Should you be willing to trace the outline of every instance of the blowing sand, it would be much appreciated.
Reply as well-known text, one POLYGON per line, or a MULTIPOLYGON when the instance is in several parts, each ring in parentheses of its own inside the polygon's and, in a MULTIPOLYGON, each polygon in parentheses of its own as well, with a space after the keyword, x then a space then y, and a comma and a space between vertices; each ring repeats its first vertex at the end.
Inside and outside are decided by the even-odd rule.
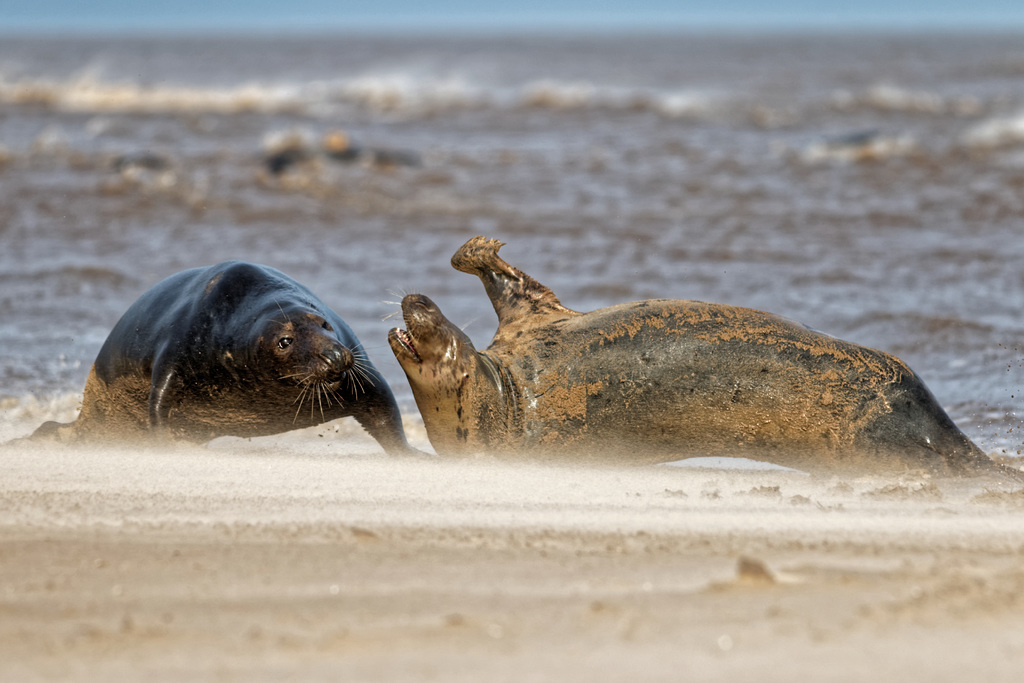
POLYGON ((1024 493, 990 480, 815 479, 799 473, 667 467, 597 469, 388 458, 349 422, 258 440, 221 439, 205 447, 89 451, 19 446, 0 450, 0 680, 147 680, 544 681, 645 680, 823 680, 1020 681, 1024 667, 1024 493))

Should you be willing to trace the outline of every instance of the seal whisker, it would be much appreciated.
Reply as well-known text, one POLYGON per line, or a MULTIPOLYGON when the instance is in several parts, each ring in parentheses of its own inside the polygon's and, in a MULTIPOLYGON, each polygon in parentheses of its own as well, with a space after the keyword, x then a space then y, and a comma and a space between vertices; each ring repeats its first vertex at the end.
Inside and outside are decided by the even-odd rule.
POLYGON ((357 372, 355 372, 355 367, 351 372, 346 373, 350 391, 357 397, 360 392, 364 390, 362 383, 360 380, 357 372))
POLYGON ((367 355, 365 349, 362 348, 352 351, 353 362, 353 366, 362 368, 369 364, 369 360, 367 355))
POLYGON ((298 416, 304 406, 306 398, 310 398, 311 409, 310 418, 312 421, 314 418, 314 411, 315 407, 313 397, 313 391, 316 383, 312 372, 307 372, 303 378, 298 382, 302 388, 298 396, 293 403, 298 402, 298 404, 295 415, 293 418, 293 424, 297 421, 298 416))
POLYGON ((362 372, 366 368, 369 363, 368 359, 363 352, 358 353, 353 353, 353 359, 352 368, 362 372))
POLYGON ((356 385, 357 389, 354 389, 354 393, 366 393, 366 392, 361 376, 357 373, 352 376, 352 382, 356 385))
POLYGON ((372 386, 374 386, 373 380, 365 364, 359 362, 353 363, 352 372, 358 382, 361 390, 363 387, 362 382, 358 380, 364 380, 372 386))
POLYGON ((299 395, 296 400, 299 404, 296 410, 295 414, 293 418, 293 425, 297 420, 298 416, 302 408, 305 401, 304 398, 308 389, 308 385, 304 384, 302 389, 299 395))
POLYGON ((296 373, 290 377, 296 377, 300 375, 303 375, 301 379, 298 380, 298 384, 302 387, 299 397, 301 398, 309 388, 310 383, 313 379, 313 373, 307 371, 303 373, 296 373))
POLYGON ((366 358, 359 358, 353 364, 353 369, 361 376, 372 384, 373 384, 373 377, 371 373, 372 365, 366 358))
POLYGON ((325 388, 329 395, 333 397, 339 406, 344 406, 344 401, 340 394, 338 393, 336 389, 326 386, 325 388))
POLYGON ((366 366, 352 366, 352 372, 360 378, 365 380, 373 384, 371 380, 370 374, 366 371, 366 366))
POLYGON ((316 401, 321 417, 321 421, 325 420, 323 408, 322 393, 322 382, 316 382, 316 401))
POLYGON ((373 350, 375 351, 385 349, 390 349, 390 345, 386 344, 382 344, 362 347, 357 351, 352 351, 353 356, 360 359, 368 364, 371 364, 366 354, 366 350, 373 350))
POLYGON ((287 313, 283 309, 276 297, 274 297, 274 302, 277 306, 281 312, 285 319, 290 325, 291 321, 287 313))

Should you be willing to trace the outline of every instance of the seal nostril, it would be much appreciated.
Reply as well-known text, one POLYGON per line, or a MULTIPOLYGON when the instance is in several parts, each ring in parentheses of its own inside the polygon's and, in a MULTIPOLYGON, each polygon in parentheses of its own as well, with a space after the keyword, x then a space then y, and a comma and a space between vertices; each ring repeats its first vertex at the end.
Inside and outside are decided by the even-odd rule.
POLYGON ((346 370, 352 365, 353 359, 351 352, 347 349, 343 347, 333 347, 325 350, 320 356, 334 372, 341 372, 346 370))

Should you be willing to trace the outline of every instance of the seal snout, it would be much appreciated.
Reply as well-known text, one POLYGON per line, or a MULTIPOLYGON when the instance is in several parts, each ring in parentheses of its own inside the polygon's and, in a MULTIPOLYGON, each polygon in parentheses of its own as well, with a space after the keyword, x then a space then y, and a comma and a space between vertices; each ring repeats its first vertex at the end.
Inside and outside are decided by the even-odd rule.
POLYGON ((409 294, 404 297, 401 304, 404 317, 408 323, 410 316, 427 315, 438 312, 437 307, 429 297, 421 294, 409 294))
POLYGON ((323 365, 324 375, 332 378, 336 378, 353 367, 354 361, 354 357, 351 351, 343 345, 338 344, 330 346, 321 351, 319 358, 323 365))
POLYGON ((430 327, 432 320, 439 312, 432 300, 422 294, 411 294, 404 297, 401 304, 404 319, 407 329, 394 328, 389 333, 389 342, 396 355, 400 354, 417 363, 423 363, 422 358, 417 347, 417 331, 421 331, 430 327))

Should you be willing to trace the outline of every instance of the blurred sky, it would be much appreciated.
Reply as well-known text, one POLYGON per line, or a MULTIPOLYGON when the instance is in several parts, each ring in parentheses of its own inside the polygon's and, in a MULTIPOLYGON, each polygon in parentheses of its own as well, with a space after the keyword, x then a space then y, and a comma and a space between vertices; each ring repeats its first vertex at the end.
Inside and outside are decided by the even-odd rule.
POLYGON ((1024 29, 1024 0, 501 0, 0 0, 0 33, 67 33, 349 31, 446 32, 532 30, 704 30, 708 29, 763 30, 955 30, 1024 29))

